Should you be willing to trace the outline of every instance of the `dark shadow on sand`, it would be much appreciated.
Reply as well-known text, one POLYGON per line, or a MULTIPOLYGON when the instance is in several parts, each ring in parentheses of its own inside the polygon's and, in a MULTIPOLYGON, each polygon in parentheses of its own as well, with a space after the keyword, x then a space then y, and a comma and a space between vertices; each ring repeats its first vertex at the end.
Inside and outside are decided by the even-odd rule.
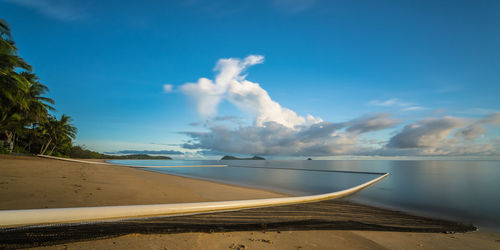
POLYGON ((124 221, 112 222, 34 227, 0 229, 0 248, 21 248, 52 245, 80 241, 84 241, 116 237, 131 234, 170 234, 192 232, 202 232, 206 233, 240 231, 277 231, 300 230, 361 230, 415 232, 464 232, 476 230, 474 226, 449 221, 420 217, 401 212, 382 209, 356 204, 342 200, 332 200, 313 203, 291 205, 226 212, 185 216, 142 219, 133 219, 124 221))

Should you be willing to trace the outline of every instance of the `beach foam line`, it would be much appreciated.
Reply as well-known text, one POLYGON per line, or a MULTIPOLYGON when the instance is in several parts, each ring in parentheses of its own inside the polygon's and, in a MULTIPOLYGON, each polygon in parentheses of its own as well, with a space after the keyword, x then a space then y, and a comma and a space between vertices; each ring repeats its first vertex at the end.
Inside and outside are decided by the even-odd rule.
POLYGON ((45 155, 38 154, 37 156, 43 158, 55 159, 60 160, 73 162, 86 163, 94 164, 107 165, 113 165, 105 162, 96 162, 92 161, 80 160, 68 158, 57 157, 45 155))
POLYGON ((351 188, 339 191, 324 194, 294 197, 273 198, 245 200, 210 202, 186 203, 145 205, 108 206, 94 207, 60 208, 40 209, 8 210, 0 210, 0 227, 9 228, 24 226, 49 225, 112 221, 134 218, 146 218, 168 216, 175 216, 214 212, 218 212, 256 208, 304 203, 341 198, 351 195, 387 177, 390 173, 386 173, 376 178, 351 188))
POLYGON ((53 159, 65 161, 75 162, 93 164, 107 165, 120 166, 130 167, 137 168, 168 168, 189 167, 228 167, 228 165, 197 165, 177 166, 139 166, 119 164, 115 164, 104 162, 98 162, 92 161, 80 160, 68 158, 64 158, 45 155, 36 155, 39 157, 53 159))

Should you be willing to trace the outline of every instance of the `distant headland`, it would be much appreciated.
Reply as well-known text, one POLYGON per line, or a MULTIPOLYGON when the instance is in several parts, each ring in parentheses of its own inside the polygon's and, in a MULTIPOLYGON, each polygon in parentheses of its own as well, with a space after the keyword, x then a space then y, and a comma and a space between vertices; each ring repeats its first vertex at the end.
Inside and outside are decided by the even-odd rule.
POLYGON ((257 156, 253 156, 252 158, 241 158, 233 156, 225 156, 220 159, 222 160, 266 160, 265 158, 257 156))
POLYGON ((85 147, 79 146, 73 146, 71 150, 70 155, 71 158, 90 159, 145 159, 166 160, 170 160, 173 158, 166 156, 153 156, 145 154, 139 154, 117 155, 113 155, 103 154, 83 148, 85 147))

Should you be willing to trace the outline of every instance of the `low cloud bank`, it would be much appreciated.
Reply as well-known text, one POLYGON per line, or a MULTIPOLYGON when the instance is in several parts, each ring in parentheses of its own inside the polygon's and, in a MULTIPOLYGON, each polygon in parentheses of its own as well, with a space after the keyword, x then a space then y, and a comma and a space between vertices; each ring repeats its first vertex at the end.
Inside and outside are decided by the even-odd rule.
POLYGON ((182 145, 183 148, 192 149, 208 149, 220 152, 226 152, 244 154, 273 155, 310 156, 318 156, 348 154, 358 151, 357 145, 359 137, 363 134, 368 132, 380 130, 392 127, 397 124, 397 121, 386 114, 379 114, 342 123, 320 122, 307 126, 303 126, 292 128, 276 122, 266 122, 259 126, 248 126, 233 128, 215 123, 208 127, 209 132, 183 132, 187 135, 192 138, 192 141, 182 145))

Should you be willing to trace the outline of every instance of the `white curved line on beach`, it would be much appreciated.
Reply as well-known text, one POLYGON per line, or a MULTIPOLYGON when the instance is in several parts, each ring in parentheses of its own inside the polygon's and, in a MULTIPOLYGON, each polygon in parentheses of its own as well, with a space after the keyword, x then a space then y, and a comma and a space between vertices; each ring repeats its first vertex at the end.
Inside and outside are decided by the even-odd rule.
POLYGON ((10 227, 30 225, 59 224, 83 222, 107 221, 128 218, 144 218, 160 216, 167 216, 226 211, 253 208, 312 202, 324 200, 335 199, 347 196, 359 191, 381 180, 390 174, 387 173, 372 180, 351 188, 335 192, 316 195, 293 197, 275 198, 229 201, 186 203, 166 204, 142 205, 111 206, 95 207, 62 208, 40 209, 12 210, 6 210, 0 211, 0 227, 10 227))
POLYGON ((218 165, 198 165, 168 166, 139 166, 119 164, 115 164, 104 162, 98 162, 92 161, 80 160, 68 158, 63 158, 51 156, 43 155, 36 155, 39 157, 53 159, 61 160, 66 161, 82 163, 94 164, 109 165, 116 166, 120 166, 136 168, 168 168, 189 167, 228 167, 228 165, 222 165, 224 164, 218 165))
POLYGON ((44 158, 55 159, 60 160, 73 162, 86 163, 94 164, 107 165, 113 165, 105 162, 98 162, 92 161, 80 160, 68 158, 54 157, 55 156, 42 155, 40 154, 36 156, 44 158))

